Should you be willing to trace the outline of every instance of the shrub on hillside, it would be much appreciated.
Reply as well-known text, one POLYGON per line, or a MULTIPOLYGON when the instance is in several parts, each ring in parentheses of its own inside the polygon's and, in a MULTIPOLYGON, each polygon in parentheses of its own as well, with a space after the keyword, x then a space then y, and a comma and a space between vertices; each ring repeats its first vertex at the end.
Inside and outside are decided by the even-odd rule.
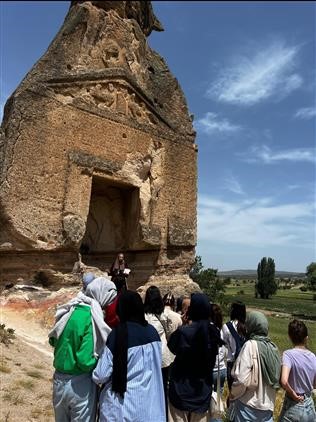
POLYGON ((7 345, 11 344, 13 339, 15 338, 14 331, 13 329, 9 328, 5 328, 5 324, 0 324, 0 343, 7 345))

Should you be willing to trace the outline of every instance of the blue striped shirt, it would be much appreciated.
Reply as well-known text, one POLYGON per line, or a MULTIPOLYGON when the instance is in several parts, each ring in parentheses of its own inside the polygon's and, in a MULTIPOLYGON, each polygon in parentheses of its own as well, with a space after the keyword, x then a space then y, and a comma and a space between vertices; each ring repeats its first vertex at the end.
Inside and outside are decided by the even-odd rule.
POLYGON ((112 391, 111 384, 111 378, 113 367, 113 348, 114 342, 115 328, 111 333, 108 339, 107 345, 104 350, 93 373, 93 380, 98 384, 105 384, 100 396, 100 422, 165 422, 166 418, 163 386, 161 368, 162 355, 160 338, 155 328, 149 324, 145 327, 128 321, 128 357, 127 380, 127 390, 123 399, 116 393, 112 391))

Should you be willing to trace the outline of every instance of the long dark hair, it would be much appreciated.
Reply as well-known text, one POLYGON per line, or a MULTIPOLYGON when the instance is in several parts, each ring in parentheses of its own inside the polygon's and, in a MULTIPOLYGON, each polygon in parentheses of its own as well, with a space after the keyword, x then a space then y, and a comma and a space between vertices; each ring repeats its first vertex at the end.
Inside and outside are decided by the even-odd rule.
POLYGON ((145 313, 148 313, 156 315, 161 315, 164 309, 164 305, 162 297, 159 289, 155 286, 151 286, 147 289, 145 297, 144 306, 145 313))
POLYGON ((232 320, 236 320, 238 321, 237 326, 237 330, 238 334, 244 337, 245 337, 246 333, 245 320, 246 322, 246 307, 244 303, 240 301, 237 301, 232 303, 231 307, 230 318, 232 320))
POLYGON ((210 316, 211 320, 220 331, 223 325, 223 316, 222 311, 219 305, 215 304, 212 304, 211 307, 211 311, 210 316))
POLYGON ((120 319, 120 323, 115 329, 115 345, 113 357, 112 389, 112 390, 117 393, 123 398, 127 387, 127 375, 128 353, 128 333, 127 322, 133 322, 145 326, 148 324, 144 315, 144 308, 142 300, 139 294, 135 292, 127 290, 121 294, 118 300, 117 307, 117 314, 120 319))

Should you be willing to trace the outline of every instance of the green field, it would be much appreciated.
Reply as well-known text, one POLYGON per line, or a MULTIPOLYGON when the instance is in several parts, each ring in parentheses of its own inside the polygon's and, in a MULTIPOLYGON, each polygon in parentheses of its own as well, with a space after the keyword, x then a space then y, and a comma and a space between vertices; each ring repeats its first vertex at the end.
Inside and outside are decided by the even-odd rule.
MULTIPOLYGON (((269 335, 271 339, 275 342, 281 353, 285 350, 293 347, 287 335, 288 325, 290 319, 282 317, 268 316, 269 324, 269 335)), ((316 350, 316 321, 304 321, 307 327, 309 332, 309 343, 308 345, 309 349, 315 352, 316 350)))
POLYGON ((296 314, 298 319, 306 318, 305 322, 309 331, 309 348, 316 352, 316 321, 308 320, 316 317, 316 303, 313 299, 313 293, 309 292, 302 292, 297 288, 288 289, 288 290, 279 289, 276 295, 269 299, 256 299, 254 296, 254 283, 238 281, 239 286, 236 286, 236 283, 226 286, 225 301, 229 303, 239 300, 245 303, 247 307, 255 308, 259 310, 271 311, 271 316, 268 316, 270 335, 271 339, 276 343, 279 348, 280 352, 292 347, 288 338, 287 332, 289 320, 296 314), (245 294, 240 294, 241 290, 245 294))
POLYGON ((232 302, 234 300, 241 300, 247 305, 251 307, 290 314, 293 315, 304 315, 305 318, 316 319, 316 303, 313 299, 313 292, 301 292, 297 287, 287 290, 279 289, 276 294, 270 299, 256 299, 254 296, 254 283, 248 283, 238 282, 239 286, 233 284, 226 286, 225 298, 228 302, 232 302), (245 294, 239 294, 242 290, 245 294))

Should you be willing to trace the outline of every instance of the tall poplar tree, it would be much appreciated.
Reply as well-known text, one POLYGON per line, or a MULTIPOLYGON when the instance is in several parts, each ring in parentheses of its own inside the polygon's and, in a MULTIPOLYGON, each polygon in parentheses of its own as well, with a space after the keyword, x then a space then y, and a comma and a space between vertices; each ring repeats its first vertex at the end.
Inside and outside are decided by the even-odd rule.
POLYGON ((261 260, 258 265, 257 271, 257 275, 258 279, 255 287, 256 295, 259 295, 263 299, 267 299, 271 296, 276 293, 277 289, 277 284, 275 280, 275 264, 273 259, 264 257, 261 260))

